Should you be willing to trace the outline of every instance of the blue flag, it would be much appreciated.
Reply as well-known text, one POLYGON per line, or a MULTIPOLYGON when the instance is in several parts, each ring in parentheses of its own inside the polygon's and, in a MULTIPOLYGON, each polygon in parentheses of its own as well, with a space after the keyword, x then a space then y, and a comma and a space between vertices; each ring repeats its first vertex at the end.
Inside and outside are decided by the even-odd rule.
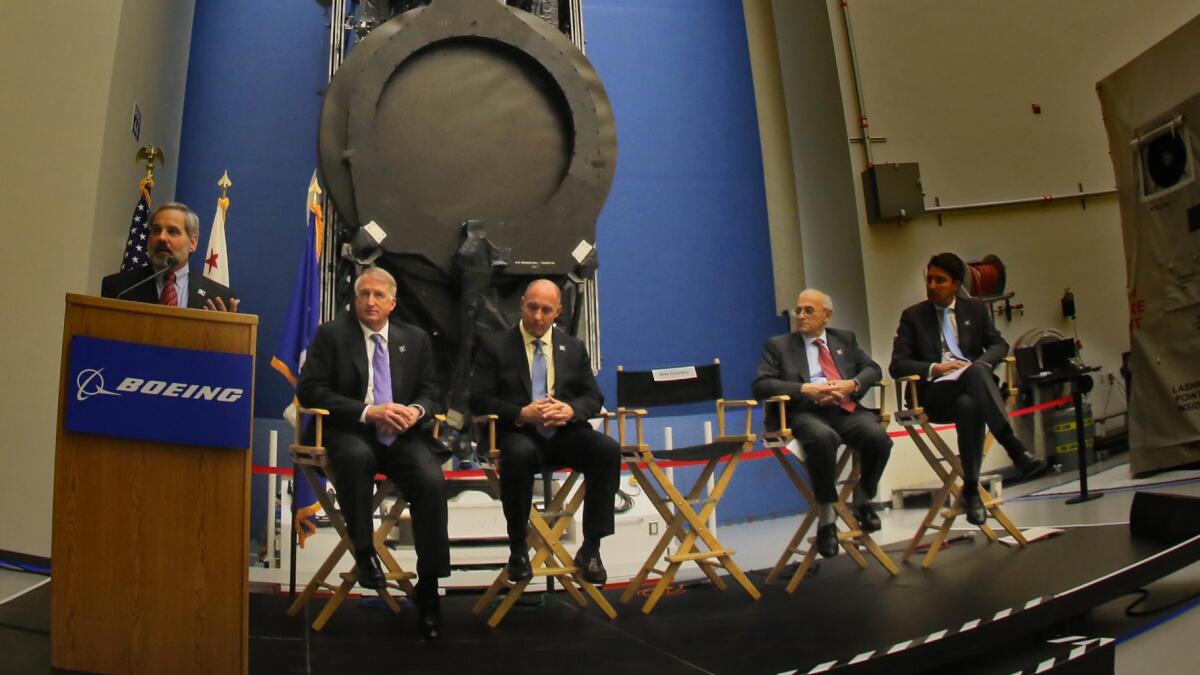
MULTIPOLYGON (((279 344, 271 363, 295 388, 309 346, 320 322, 321 308, 321 296, 319 264, 324 233, 324 217, 320 202, 320 190, 314 173, 308 192, 307 233, 289 309, 279 344)), ((317 530, 312 518, 322 509, 308 481, 297 470, 293 478, 294 493, 292 503, 299 543, 303 547, 305 539, 317 530)), ((321 479, 321 490, 325 479, 321 479)))

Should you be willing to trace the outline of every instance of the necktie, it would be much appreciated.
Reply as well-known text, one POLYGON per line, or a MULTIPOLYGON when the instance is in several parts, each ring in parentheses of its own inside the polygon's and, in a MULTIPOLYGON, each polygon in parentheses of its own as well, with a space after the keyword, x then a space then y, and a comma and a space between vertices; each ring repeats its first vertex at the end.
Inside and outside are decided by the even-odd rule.
MULTIPOLYGON (((818 362, 827 380, 831 381, 836 380, 841 380, 842 376, 833 359, 831 354, 823 340, 817 338, 814 342, 818 347, 818 362)), ((840 404, 840 407, 847 412, 852 412, 856 409, 857 405, 853 400, 847 399, 840 404)))
MULTIPOLYGON (((372 360, 373 400, 375 406, 392 402, 392 386, 389 357, 383 335, 375 333, 370 336, 374 342, 374 347, 372 360)), ((396 432, 389 430, 384 430, 383 426, 378 426, 376 435, 378 440, 385 446, 390 446, 397 436, 396 432)))
POLYGON ((946 350, 955 357, 962 360, 967 360, 962 354, 954 327, 951 322, 953 321, 951 308, 945 308, 942 312, 943 315, 941 327, 944 344, 946 350))
MULTIPOLYGON (((535 402, 546 398, 548 391, 547 383, 548 375, 547 363, 542 348, 545 343, 540 339, 535 339, 532 343, 534 347, 531 376, 531 383, 532 397, 535 402)), ((538 424, 537 429, 538 433, 547 438, 554 434, 555 429, 538 424)))
POLYGON ((161 305, 178 306, 178 298, 175 283, 176 276, 173 270, 164 275, 164 283, 160 299, 161 305))

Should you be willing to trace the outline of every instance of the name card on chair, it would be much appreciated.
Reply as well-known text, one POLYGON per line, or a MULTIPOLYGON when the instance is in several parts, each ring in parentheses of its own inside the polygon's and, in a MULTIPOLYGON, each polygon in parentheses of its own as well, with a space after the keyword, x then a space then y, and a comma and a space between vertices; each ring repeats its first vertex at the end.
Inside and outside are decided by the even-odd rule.
POLYGON ((158 346, 102 339, 78 335, 70 341, 70 365, 64 394, 66 398, 66 430, 115 437, 213 447, 249 448, 252 405, 253 362, 252 356, 158 346))
POLYGON ((659 382, 693 379, 697 379, 697 372, 694 366, 683 367, 656 369, 650 371, 654 381, 659 382))

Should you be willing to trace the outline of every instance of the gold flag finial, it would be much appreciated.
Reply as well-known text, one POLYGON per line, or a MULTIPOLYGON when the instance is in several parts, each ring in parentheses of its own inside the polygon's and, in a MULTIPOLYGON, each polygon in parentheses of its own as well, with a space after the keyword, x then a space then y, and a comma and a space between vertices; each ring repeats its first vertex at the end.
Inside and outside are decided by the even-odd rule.
POLYGON ((154 166, 156 162, 161 164, 165 162, 165 156, 161 148, 151 145, 147 145, 139 149, 135 156, 135 162, 146 162, 146 178, 152 178, 154 166))
POLYGON ((226 170, 221 178, 217 183, 221 191, 220 198, 225 199, 227 198, 227 191, 233 185, 226 170))

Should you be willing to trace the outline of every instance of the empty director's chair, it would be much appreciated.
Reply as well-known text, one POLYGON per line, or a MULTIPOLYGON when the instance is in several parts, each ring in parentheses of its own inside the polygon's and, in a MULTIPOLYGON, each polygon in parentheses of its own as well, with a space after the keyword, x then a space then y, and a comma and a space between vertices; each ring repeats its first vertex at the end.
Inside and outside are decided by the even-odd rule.
MULTIPOLYGON (((332 596, 312 624, 313 630, 320 631, 358 581, 358 575, 352 559, 349 569, 339 574, 341 581, 335 585, 326 580, 345 555, 353 549, 344 518, 327 490, 322 488, 319 478, 320 473, 333 481, 334 475, 323 444, 323 418, 329 414, 327 410, 302 408, 296 404, 295 441, 290 447, 293 464, 310 484, 322 507, 339 536, 339 541, 287 611, 288 616, 295 616, 319 589, 334 591, 332 596), (314 438, 312 446, 303 444, 303 418, 305 414, 313 416, 314 438)), ((404 571, 386 546, 387 537, 398 523, 407 504, 395 486, 388 480, 378 481, 373 500, 373 511, 379 511, 389 497, 394 497, 373 537, 374 548, 385 569, 385 578, 399 589, 411 597, 414 591, 412 580, 415 574, 404 571)), ((399 613, 401 609, 395 598, 385 589, 376 589, 377 593, 392 612, 399 613)))
POLYGON ((643 614, 651 612, 672 582, 682 564, 689 561, 697 564, 717 589, 724 590, 726 585, 716 571, 724 568, 751 597, 757 600, 761 595, 733 560, 734 550, 723 547, 707 524, 728 486, 743 453, 756 443, 756 435, 751 432, 751 411, 758 404, 751 400, 723 400, 719 360, 711 364, 646 371, 629 371, 617 368, 618 410, 605 416, 605 432, 610 432, 610 421, 616 421, 617 437, 627 464, 666 525, 657 544, 622 596, 620 601, 627 604, 640 589, 652 572, 660 575, 642 608, 643 614), (642 421, 648 412, 643 408, 685 404, 715 401, 718 421, 718 437, 705 444, 673 450, 652 450, 645 440, 642 421), (677 488, 659 462, 664 460, 697 461, 703 463, 700 474, 686 495, 677 488), (741 434, 726 434, 725 412, 727 408, 743 408, 746 412, 745 424, 741 434), (713 488, 705 495, 706 485, 726 456, 726 468, 717 475, 713 488), (629 418, 635 421, 636 442, 630 444, 627 438, 629 418), (677 542, 675 553, 668 553, 668 547, 677 542), (667 563, 665 570, 655 567, 661 562, 667 563))
MULTIPOLYGON (((801 560, 786 587, 787 593, 792 594, 815 562, 817 553, 815 538, 807 536, 816 520, 818 502, 807 481, 798 471, 789 458, 792 454, 790 445, 800 450, 795 456, 808 473, 802 450, 787 424, 786 404, 790 397, 782 394, 766 400, 764 406, 778 406, 779 428, 765 431, 761 436, 764 446, 770 449, 797 490, 809 506, 809 510, 767 577, 767 583, 774 583, 798 554, 801 560), (807 538, 808 549, 800 548, 807 538)), ((861 474, 861 466, 858 454, 849 446, 843 445, 838 456, 835 473, 839 478, 844 475, 848 464, 851 468, 848 478, 842 480, 834 510, 843 527, 838 531, 838 540, 843 549, 862 569, 868 567, 868 560, 858 548, 863 547, 879 564, 893 576, 898 574, 899 568, 867 532, 863 530, 857 518, 847 503, 858 484, 861 474)), ((880 423, 885 430, 890 421, 884 396, 888 382, 878 382, 880 407, 879 416, 880 423)))
MULTIPOLYGON (((902 557, 902 561, 907 561, 920 547, 927 532, 940 515, 941 521, 922 563, 925 568, 930 567, 941 549, 956 518, 965 513, 962 494, 963 468, 957 453, 940 437, 918 399, 916 383, 921 379, 918 375, 898 378, 896 421, 904 428, 943 484, 935 494, 928 510, 902 557)), ((1001 508, 1005 500, 994 496, 980 484, 978 488, 985 510, 1022 547, 1028 543, 1020 530, 1001 508)), ((1012 408, 1016 399, 1015 389, 1010 385, 1013 380, 1014 357, 1005 357, 1006 379, 1002 391, 1005 395, 1008 409, 1012 408)), ((997 541, 999 536, 986 521, 978 527, 990 541, 997 541)), ((989 430, 984 440, 983 453, 985 459, 995 440, 989 430)))
MULTIPOLYGON (((544 480, 543 510, 539 512, 536 503, 531 507, 528 519, 527 546, 533 550, 530 560, 532 576, 516 583, 508 579, 507 566, 503 567, 491 585, 476 603, 472 611, 476 615, 481 615, 501 592, 507 590, 506 594, 488 619, 488 625, 494 628, 501 622, 534 578, 557 579, 572 598, 582 607, 587 606, 587 596, 612 620, 617 616, 616 611, 595 586, 582 578, 572 556, 563 545, 562 538, 573 521, 575 514, 583 504, 586 486, 581 473, 568 469, 568 477, 556 491, 550 491, 551 480, 544 480)), ((481 453, 485 475, 495 494, 501 494, 499 472, 503 471, 501 453, 497 446, 496 427, 498 416, 493 414, 476 417, 477 430, 486 430, 477 436, 478 444, 486 443, 486 453, 481 453)), ((545 477, 560 467, 541 467, 545 477)))

